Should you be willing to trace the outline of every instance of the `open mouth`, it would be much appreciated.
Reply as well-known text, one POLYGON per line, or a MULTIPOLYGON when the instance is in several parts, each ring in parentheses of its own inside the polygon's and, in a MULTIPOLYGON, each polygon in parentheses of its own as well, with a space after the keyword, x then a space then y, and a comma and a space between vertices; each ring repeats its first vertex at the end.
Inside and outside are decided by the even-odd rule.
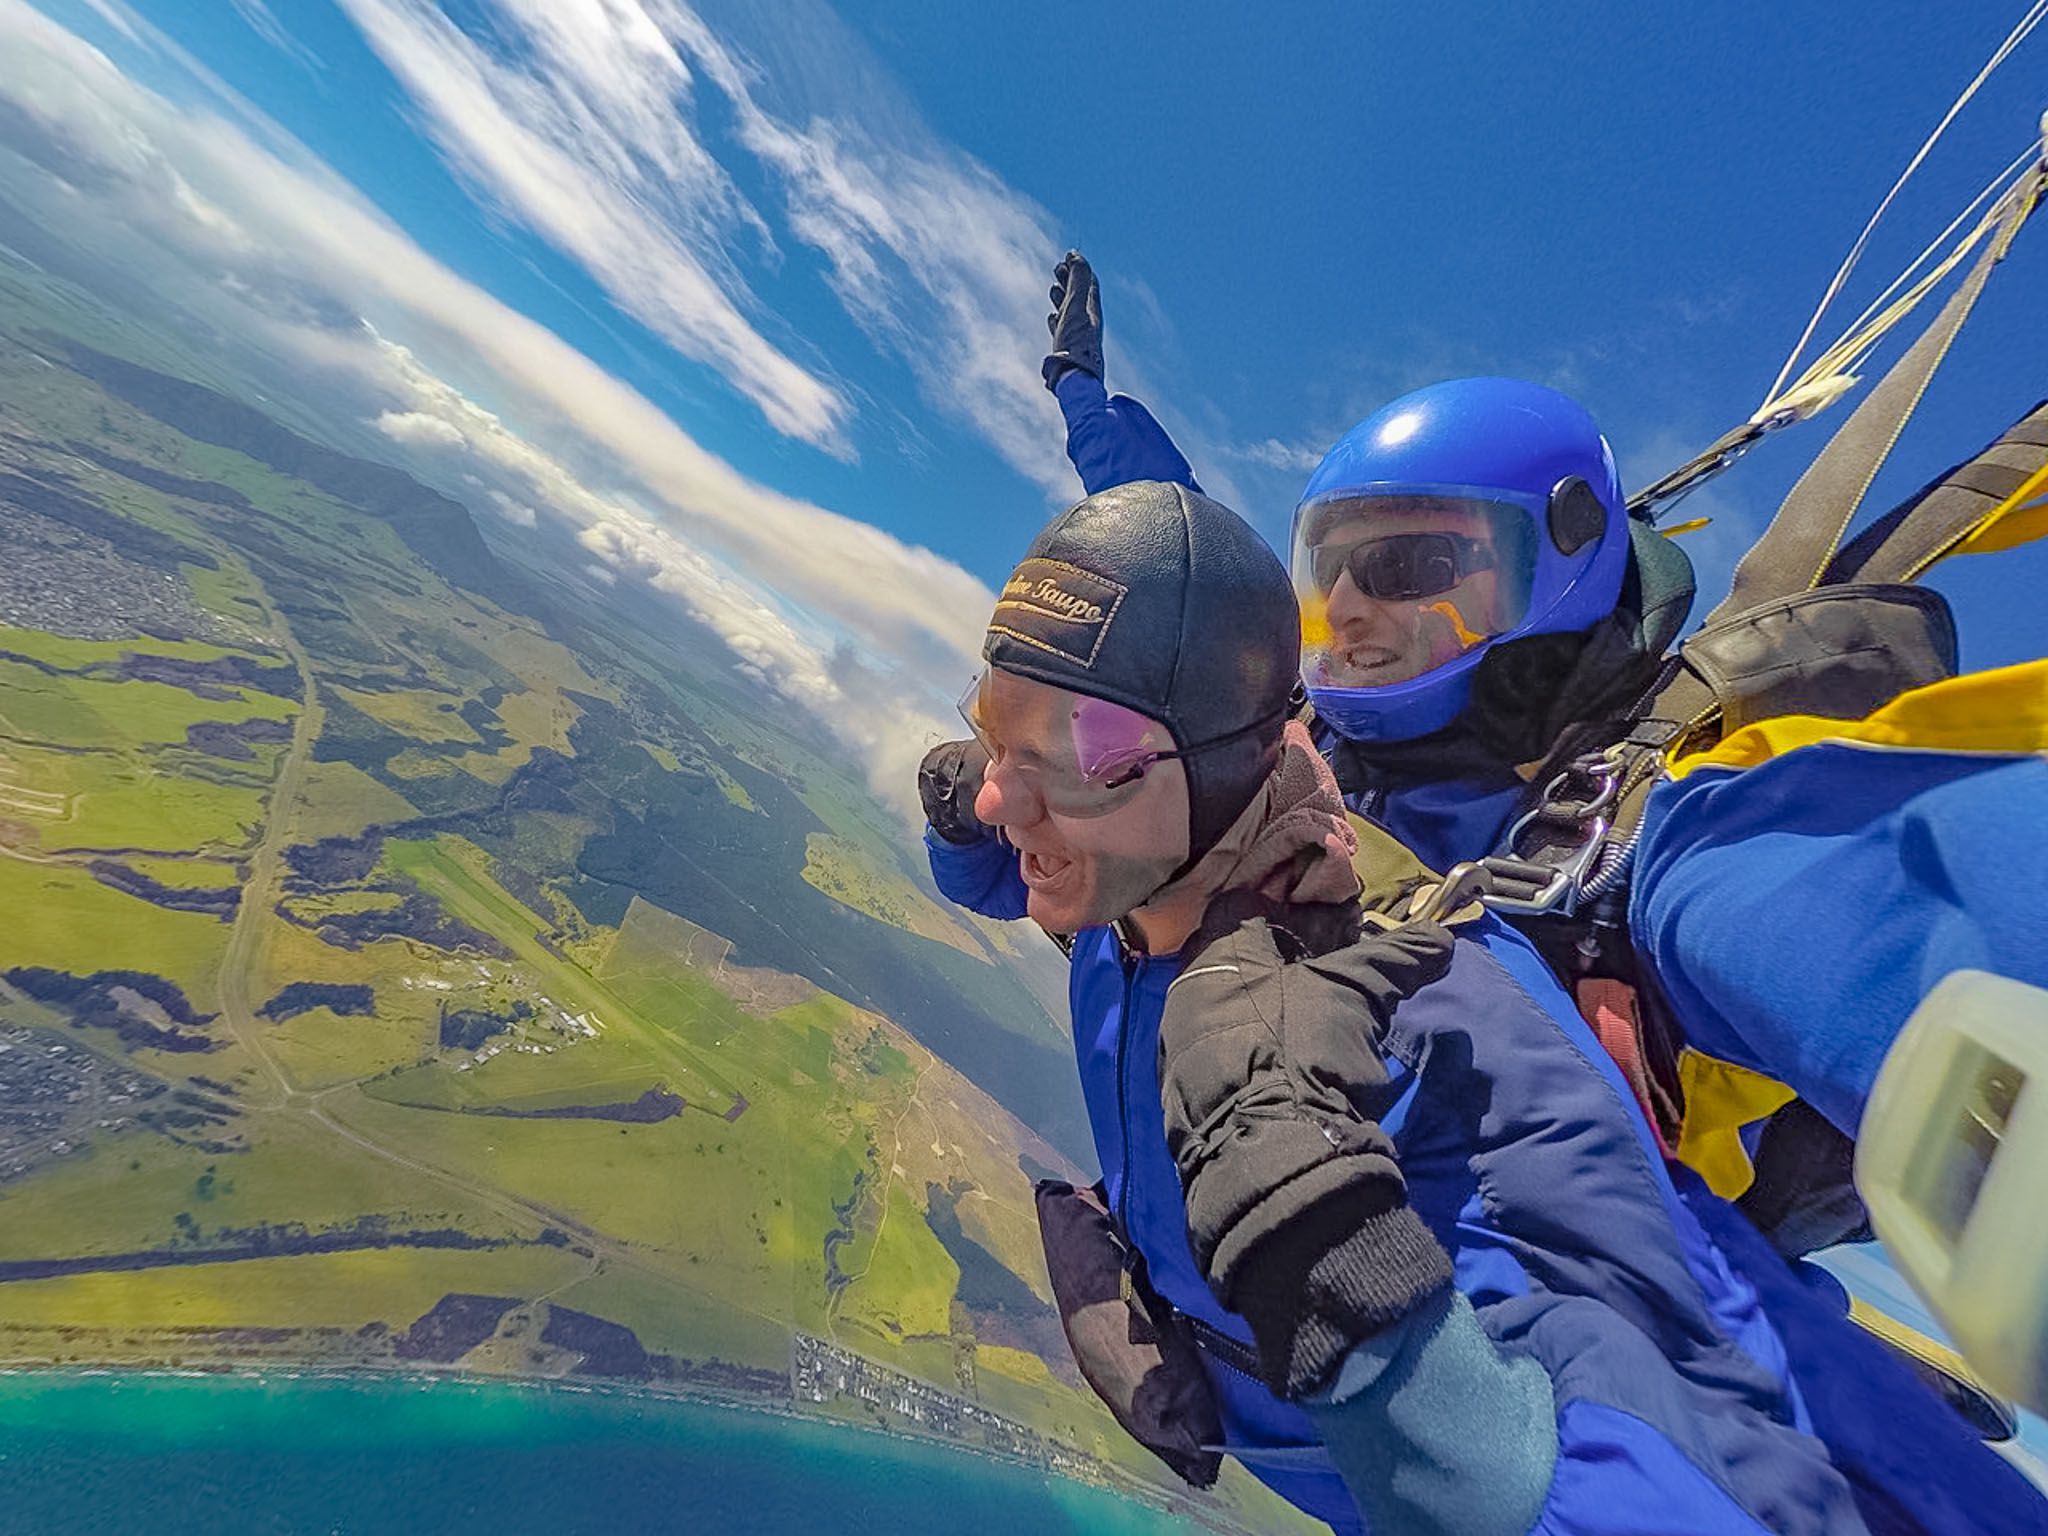
POLYGON ((1333 656, 1334 670, 1369 676, 1397 665, 1401 659, 1399 653, 1391 648, 1375 645, 1361 645, 1344 649, 1333 656))
POLYGON ((1028 888, 1042 894, 1054 894, 1065 885, 1075 867, 1074 861, 1030 851, 1022 851, 1020 857, 1020 873, 1028 888))

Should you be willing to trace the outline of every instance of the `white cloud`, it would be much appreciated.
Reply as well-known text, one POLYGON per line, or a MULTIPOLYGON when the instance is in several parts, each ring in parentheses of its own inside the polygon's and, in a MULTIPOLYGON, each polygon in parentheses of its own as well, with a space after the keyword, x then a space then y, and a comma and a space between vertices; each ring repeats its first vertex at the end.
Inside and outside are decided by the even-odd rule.
POLYGON ((418 411, 386 411, 379 414, 372 424, 377 430, 395 441, 414 447, 464 447, 467 443, 460 428, 438 416, 418 411))
POLYGON ((888 100, 854 37, 820 6, 776 18, 789 45, 810 51, 813 78, 859 77, 860 86, 826 112, 731 48, 683 0, 646 0, 643 9, 727 99, 736 116, 739 141, 781 178, 792 233, 827 257, 834 294, 875 341, 903 358, 917 378, 927 403, 972 427, 1010 464, 1059 499, 1074 495, 1073 475, 1058 448, 1063 436, 1056 409, 1043 388, 1036 365, 1046 346, 1045 291, 1051 265, 1063 248, 1049 216, 979 163, 937 140, 900 104, 888 100), (778 113, 769 102, 776 90, 793 97, 790 111, 778 113))
POLYGON ((499 516, 516 526, 531 529, 538 525, 538 515, 534 508, 507 495, 503 492, 493 488, 486 492, 489 503, 499 516))
POLYGON ((221 116, 174 106, 122 76, 109 60, 17 0, 0 0, 0 193, 128 281, 148 284, 167 316, 188 315, 286 397, 342 423, 373 422, 386 438, 430 445, 519 505, 570 520, 614 580, 631 573, 675 593, 759 677, 866 756, 879 789, 902 806, 910 795, 898 735, 921 741, 968 670, 993 594, 956 565, 871 526, 754 483, 697 443, 651 403, 546 330, 442 266, 299 146, 276 152, 221 116))
POLYGON ((846 393, 779 352, 748 317, 762 308, 741 268, 750 259, 779 260, 770 226, 708 147, 698 123, 707 81, 730 116, 740 161, 751 156, 781 190, 787 232, 824 255, 830 290, 875 345, 908 365, 926 403, 976 433, 1013 467, 1058 499, 1075 494, 1056 409, 1038 379, 1048 270, 1062 247, 1049 216, 978 163, 939 141, 888 90, 855 38, 822 7, 777 15, 772 26, 803 57, 778 59, 773 71, 724 40, 683 0, 483 0, 458 23, 428 0, 339 0, 410 95, 449 162, 497 207, 579 262, 620 306, 685 354, 713 363, 784 432, 845 453, 846 393), (815 82, 855 77, 860 85, 822 101, 815 82))
POLYGON ((842 394, 772 345, 741 311, 746 287, 723 253, 723 241, 737 229, 765 238, 765 227, 698 142, 683 114, 692 77, 675 50, 630 0, 507 0, 492 12, 519 51, 484 45, 424 0, 340 0, 342 6, 421 110, 426 126, 453 165, 485 196, 587 269, 617 305, 683 354, 715 366, 783 433, 847 454, 842 427, 850 406, 842 394))
POLYGON ((1319 465, 1329 445, 1318 448, 1304 443, 1290 444, 1271 437, 1230 450, 1234 457, 1270 469, 1307 474, 1319 465))

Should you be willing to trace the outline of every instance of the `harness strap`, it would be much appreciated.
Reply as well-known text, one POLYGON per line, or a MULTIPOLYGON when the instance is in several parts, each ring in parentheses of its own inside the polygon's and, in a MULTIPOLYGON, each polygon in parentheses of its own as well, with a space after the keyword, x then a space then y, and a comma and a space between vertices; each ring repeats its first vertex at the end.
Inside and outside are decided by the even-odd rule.
POLYGON ((1843 425, 1785 498, 1768 529, 1738 564, 1729 596, 1708 615, 1707 625, 1820 583, 1867 491, 1997 266, 2048 185, 2048 171, 2036 166, 2006 195, 2001 223, 1964 280, 1926 330, 1843 425))
POLYGON ((1832 561, 1825 578, 1829 582, 1908 582, 1916 579, 1930 567, 2017 511, 2030 510, 2030 503, 2048 489, 2048 401, 2042 401, 1980 453, 1952 469, 1851 540, 1832 561))

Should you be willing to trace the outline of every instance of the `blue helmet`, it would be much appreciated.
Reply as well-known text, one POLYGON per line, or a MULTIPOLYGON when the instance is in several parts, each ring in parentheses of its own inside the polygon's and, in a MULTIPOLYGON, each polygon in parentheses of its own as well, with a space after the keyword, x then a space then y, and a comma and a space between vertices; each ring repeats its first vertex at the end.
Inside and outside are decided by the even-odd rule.
POLYGON ((1586 410, 1554 390, 1510 379, 1474 378, 1435 384, 1400 398, 1356 426, 1329 452, 1311 478, 1293 520, 1292 567, 1303 627, 1303 678, 1318 715, 1340 734, 1355 740, 1410 740, 1451 723, 1468 701, 1476 668, 1493 646, 1521 636, 1588 629, 1613 610, 1620 596, 1629 545, 1626 504, 1611 451, 1586 410))

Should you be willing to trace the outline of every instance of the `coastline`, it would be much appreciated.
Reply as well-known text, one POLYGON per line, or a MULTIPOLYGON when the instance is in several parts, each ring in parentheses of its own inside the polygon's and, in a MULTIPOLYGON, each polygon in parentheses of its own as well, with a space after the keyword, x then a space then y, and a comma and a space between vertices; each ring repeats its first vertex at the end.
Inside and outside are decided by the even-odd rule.
POLYGON ((803 1411, 790 1400, 661 1384, 632 1383, 603 1377, 576 1379, 517 1373, 488 1373, 434 1366, 244 1364, 225 1361, 207 1364, 136 1363, 115 1361, 58 1363, 17 1358, 0 1361, 0 1384, 23 1378, 67 1379, 228 1380, 265 1385, 287 1382, 433 1387, 461 1387, 699 1408, 760 1415, 820 1429, 840 1430, 987 1461, 1143 1506, 1153 1513, 1188 1520, 1222 1536, 1251 1535, 1190 1498, 1125 1477, 1114 1483, 1080 1478, 1044 1461, 946 1437, 803 1411))

